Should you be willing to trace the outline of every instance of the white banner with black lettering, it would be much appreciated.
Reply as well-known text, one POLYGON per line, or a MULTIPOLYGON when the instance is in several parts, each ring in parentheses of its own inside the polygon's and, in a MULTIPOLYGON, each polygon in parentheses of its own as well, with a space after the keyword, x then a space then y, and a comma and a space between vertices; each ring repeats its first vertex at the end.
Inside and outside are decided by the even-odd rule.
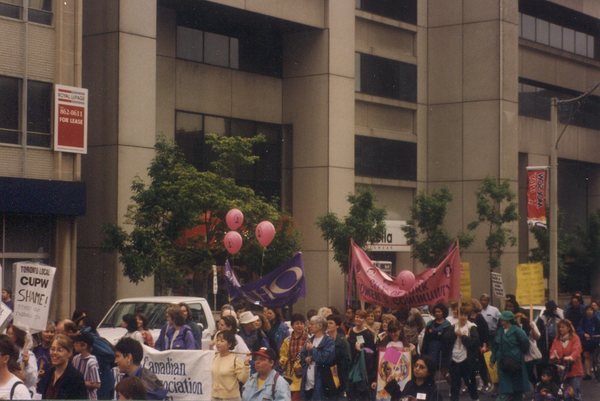
POLYGON ((26 330, 40 331, 45 330, 47 325, 54 279, 56 268, 39 263, 33 262, 19 262, 13 264, 14 268, 15 282, 13 321, 16 326, 26 330))
POLYGON ((212 380, 211 375, 212 364, 215 356, 215 351, 200 351, 180 350, 158 351, 152 348, 144 346, 144 356, 141 365, 155 374, 163 383, 168 392, 168 396, 175 400, 190 400, 209 401, 211 397, 212 380))

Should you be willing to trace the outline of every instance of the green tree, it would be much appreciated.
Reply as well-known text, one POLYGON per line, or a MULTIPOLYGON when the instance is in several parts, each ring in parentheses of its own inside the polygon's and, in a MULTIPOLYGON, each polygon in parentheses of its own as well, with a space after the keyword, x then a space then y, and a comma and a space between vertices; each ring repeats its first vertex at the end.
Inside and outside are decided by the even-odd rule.
POLYGON ((567 245, 564 255, 560 253, 562 250, 559 241, 559 285, 562 291, 568 292, 581 291, 585 293, 595 290, 600 274, 600 209, 589 215, 585 225, 576 227, 574 231, 568 235, 570 240, 567 245), (560 256, 563 256, 562 264, 560 256))
POLYGON ((385 232, 385 226, 384 219, 386 215, 386 211, 375 206, 375 197, 372 191, 367 188, 359 188, 355 194, 349 194, 347 200, 351 204, 349 213, 343 220, 339 219, 335 213, 329 213, 317 219, 317 225, 322 232, 322 237, 332 245, 334 252, 334 259, 339 265, 343 273, 348 273, 350 239, 353 239, 356 244, 363 248, 369 242, 373 243, 381 241, 385 232))
POLYGON ((451 237, 444 227, 444 221, 447 214, 448 205, 452 200, 452 195, 445 187, 430 194, 422 193, 417 195, 410 210, 411 217, 406 226, 402 228, 406 236, 408 245, 412 246, 412 257, 418 260, 425 266, 434 267, 443 259, 455 238, 459 239, 461 249, 467 249, 474 240, 473 234, 467 233, 458 233, 456 237, 451 237))
MULTIPOLYGON (((212 171, 199 171, 188 163, 179 149, 171 142, 161 139, 155 144, 156 154, 148 169, 149 180, 147 184, 139 177, 133 180, 131 202, 126 215, 127 229, 113 224, 104 226, 105 239, 103 246, 107 251, 117 250, 123 266, 123 272, 131 281, 137 283, 150 276, 155 275, 156 290, 163 295, 168 289, 180 287, 192 275, 195 282, 207 272, 213 264, 222 264, 228 255, 223 246, 223 238, 228 229, 224 220, 226 212, 235 206, 244 212, 244 225, 238 229, 244 240, 242 250, 235 257, 236 264, 248 266, 255 272, 270 271, 299 249, 299 235, 290 217, 280 212, 277 207, 255 194, 252 189, 238 185, 232 176, 224 176, 212 171), (265 250, 254 239, 254 227, 262 220, 271 220, 277 229, 277 235, 271 245, 265 250)), ((208 141, 221 164, 216 165, 221 172, 235 172, 235 159, 252 162, 251 146, 241 146, 255 143, 256 138, 211 136, 208 141), (242 152, 237 156, 228 155, 236 152, 242 152)))
MULTIPOLYGON (((533 235, 537 243, 536 247, 530 249, 529 260, 531 262, 541 262, 544 267, 544 276, 549 277, 549 234, 550 226, 548 221, 547 227, 535 226, 531 227, 530 231, 533 235)), ((563 215, 559 210, 558 219, 558 265, 559 271, 563 271, 565 260, 573 253, 572 248, 574 239, 574 235, 566 230, 565 231, 563 215)), ((548 207, 546 210, 546 215, 548 215, 548 207)))
POLYGON ((505 225, 518 219, 517 206, 514 193, 510 188, 509 180, 498 180, 494 178, 487 177, 481 183, 476 194, 478 219, 467 226, 471 230, 477 228, 479 224, 483 223, 488 225, 488 235, 486 239, 486 247, 488 251, 488 263, 490 268, 494 269, 500 266, 500 259, 507 245, 514 246, 517 241, 510 228, 505 225))

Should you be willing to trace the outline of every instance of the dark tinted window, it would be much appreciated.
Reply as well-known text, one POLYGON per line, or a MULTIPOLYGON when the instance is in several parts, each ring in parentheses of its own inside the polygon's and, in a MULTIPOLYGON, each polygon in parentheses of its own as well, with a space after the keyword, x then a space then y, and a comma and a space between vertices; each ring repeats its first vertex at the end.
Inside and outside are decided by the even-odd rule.
POLYGON ((280 37, 269 32, 259 31, 242 35, 241 38, 179 26, 177 30, 177 57, 188 60, 226 67, 260 74, 280 77, 282 73, 282 43, 280 37))
POLYGON ((27 89, 28 95, 27 124, 28 135, 27 144, 31 146, 50 147, 51 137, 51 107, 52 83, 33 81, 28 81, 28 85, 27 89))
POLYGON ((6 77, 0 77, 0 92, 3 96, 0 96, 0 143, 20 144, 19 121, 20 89, 20 80, 16 78, 6 77))
POLYGON ((21 10, 22 0, 4 0, 0 2, 0 15, 12 18, 21 19, 21 10))
POLYGON ((355 136, 355 175, 362 176, 416 181, 417 153, 417 147, 416 143, 363 136, 355 136))
POLYGON ((175 142, 180 147, 189 163, 201 170, 206 170, 215 156, 209 151, 209 147, 205 143, 205 133, 214 133, 247 137, 260 133, 266 136, 266 142, 255 146, 254 152, 260 159, 252 166, 236 172, 236 182, 242 185, 247 186, 269 199, 281 198, 282 143, 283 134, 281 125, 245 120, 235 119, 178 111, 176 117, 175 142))
POLYGON ((356 64, 358 69, 357 76, 360 80, 360 92, 373 95, 397 99, 412 102, 416 102, 417 92, 417 70, 416 65, 365 54, 359 54, 360 59, 356 64))
MULTIPOLYGON (((519 114, 525 116, 547 120, 550 120, 551 97, 556 97, 560 99, 567 99, 579 96, 581 93, 575 91, 525 79, 521 79, 519 83, 519 114)), ((587 128, 596 129, 600 130, 600 97, 594 96, 588 96, 581 101, 559 105, 558 114, 558 118, 561 123, 566 123, 587 128)))
POLYGON ((417 20, 417 0, 356 0, 356 7, 362 10, 394 19, 413 24, 416 24, 417 20))
POLYGON ((52 10, 52 0, 29 0, 29 8, 28 12, 30 21, 42 24, 48 25, 52 25, 52 19, 53 15, 52 10))

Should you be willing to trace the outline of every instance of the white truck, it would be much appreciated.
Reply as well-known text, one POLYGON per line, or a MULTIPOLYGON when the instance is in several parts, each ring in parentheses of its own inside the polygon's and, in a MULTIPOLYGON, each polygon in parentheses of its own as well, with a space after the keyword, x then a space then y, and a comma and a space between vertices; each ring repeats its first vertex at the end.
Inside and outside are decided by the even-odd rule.
POLYGON ((205 298, 196 297, 174 296, 156 296, 152 297, 125 298, 116 301, 109 310, 98 325, 98 333, 114 345, 126 332, 125 328, 121 327, 122 319, 125 314, 131 314, 142 313, 147 318, 148 324, 148 329, 156 342, 161 328, 166 324, 166 310, 169 305, 183 302, 190 306, 193 319, 202 329, 202 349, 209 349, 212 334, 215 332, 216 326, 212 312, 208 303, 205 298))

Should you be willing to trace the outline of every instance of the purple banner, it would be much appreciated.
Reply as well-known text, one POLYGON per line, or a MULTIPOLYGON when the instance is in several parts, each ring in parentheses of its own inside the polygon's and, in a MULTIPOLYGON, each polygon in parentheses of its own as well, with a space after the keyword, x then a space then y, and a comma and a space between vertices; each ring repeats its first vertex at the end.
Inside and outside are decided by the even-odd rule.
POLYGON ((294 257, 260 279, 242 286, 241 287, 228 261, 225 262, 224 273, 229 293, 232 298, 242 297, 253 303, 257 302, 262 305, 275 308, 295 303, 299 298, 305 296, 305 286, 304 267, 302 257, 299 251, 294 257))

